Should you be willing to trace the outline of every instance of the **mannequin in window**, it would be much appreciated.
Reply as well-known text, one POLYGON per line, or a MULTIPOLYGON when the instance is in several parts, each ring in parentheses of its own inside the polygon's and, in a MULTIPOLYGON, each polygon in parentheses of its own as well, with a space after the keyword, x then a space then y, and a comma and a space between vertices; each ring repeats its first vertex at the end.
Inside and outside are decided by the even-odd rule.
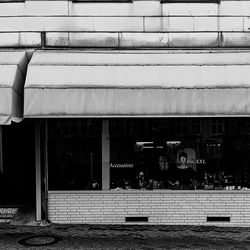
POLYGON ((174 171, 173 174, 172 178, 172 182, 174 189, 194 189, 195 187, 195 174, 193 169, 188 166, 187 161, 188 157, 186 152, 180 152, 178 158, 177 166, 174 171))
POLYGON ((168 168, 168 163, 166 158, 164 156, 160 155, 159 158, 159 163, 158 161, 159 165, 160 171, 163 172, 167 171, 169 167, 168 168))
POLYGON ((169 167, 166 157, 165 158, 162 154, 161 156, 160 154, 158 162, 160 172, 159 170, 159 178, 161 181, 163 189, 164 188, 170 187, 169 186, 169 167))

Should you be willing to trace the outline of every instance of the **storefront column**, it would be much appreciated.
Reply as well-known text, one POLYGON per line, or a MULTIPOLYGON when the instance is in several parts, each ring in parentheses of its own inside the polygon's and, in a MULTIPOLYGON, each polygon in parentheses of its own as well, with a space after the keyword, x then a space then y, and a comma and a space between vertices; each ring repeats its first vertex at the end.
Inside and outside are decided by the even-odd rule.
POLYGON ((110 157, 110 148, 109 133, 108 120, 103 120, 102 125, 102 189, 105 190, 109 190, 110 188, 110 171, 109 167, 110 157))
POLYGON ((48 218, 48 212, 47 208, 48 204, 48 123, 46 119, 45 124, 45 128, 44 135, 45 133, 44 146, 43 144, 44 148, 44 184, 43 182, 44 188, 43 186, 44 190, 43 204, 44 206, 45 219, 47 222, 48 218))
POLYGON ((40 123, 41 122, 37 121, 35 123, 35 155, 36 173, 36 221, 40 221, 41 219, 41 154, 40 135, 40 123))
POLYGON ((3 173, 3 158, 2 151, 3 153, 2 148, 2 126, 0 126, 0 173, 3 173))

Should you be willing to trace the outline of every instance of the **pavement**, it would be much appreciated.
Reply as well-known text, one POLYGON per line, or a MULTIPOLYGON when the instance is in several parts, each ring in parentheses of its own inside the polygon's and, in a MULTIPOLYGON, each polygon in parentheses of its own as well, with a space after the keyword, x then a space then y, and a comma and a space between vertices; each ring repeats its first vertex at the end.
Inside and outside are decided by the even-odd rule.
POLYGON ((154 249, 246 249, 250 249, 250 228, 246 228, 202 226, 163 226, 141 225, 79 225, 51 224, 42 222, 39 226, 13 225, 9 223, 0 223, 0 250, 11 249, 45 249, 49 250, 56 249, 131 249, 141 249, 145 250, 154 249))

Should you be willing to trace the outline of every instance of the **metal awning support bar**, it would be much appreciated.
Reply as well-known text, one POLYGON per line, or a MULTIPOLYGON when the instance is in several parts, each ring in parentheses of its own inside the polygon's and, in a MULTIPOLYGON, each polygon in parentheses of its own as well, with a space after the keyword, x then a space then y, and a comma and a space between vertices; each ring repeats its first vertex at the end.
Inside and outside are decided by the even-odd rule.
POLYGON ((109 167, 110 157, 110 150, 109 133, 108 120, 103 120, 102 125, 102 190, 109 190, 110 188, 110 171, 109 167))

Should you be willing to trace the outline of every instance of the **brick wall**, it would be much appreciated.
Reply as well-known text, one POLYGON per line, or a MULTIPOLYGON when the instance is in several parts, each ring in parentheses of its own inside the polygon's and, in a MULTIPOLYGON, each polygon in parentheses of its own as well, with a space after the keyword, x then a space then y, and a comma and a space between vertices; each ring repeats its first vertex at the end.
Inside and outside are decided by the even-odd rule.
POLYGON ((250 192, 246 191, 172 191, 165 190, 163 191, 155 191, 82 191, 77 192, 71 191, 50 191, 48 204, 49 218, 53 223, 112 224, 137 224, 125 222, 125 217, 148 217, 148 222, 138 222, 142 224, 201 225, 236 226, 250 226, 250 192), (215 217, 220 216, 230 217, 230 222, 207 222, 207 216, 215 217))

